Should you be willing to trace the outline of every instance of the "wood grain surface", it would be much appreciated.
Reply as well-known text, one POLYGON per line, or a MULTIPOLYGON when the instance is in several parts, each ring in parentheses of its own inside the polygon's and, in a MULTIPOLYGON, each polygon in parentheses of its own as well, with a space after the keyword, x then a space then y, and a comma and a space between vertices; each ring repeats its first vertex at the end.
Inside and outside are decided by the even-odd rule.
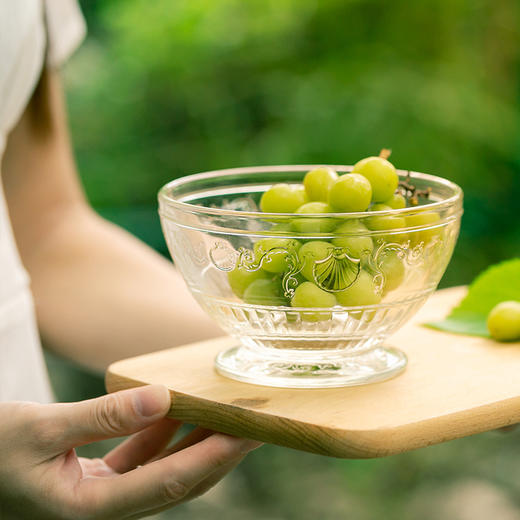
POLYGON ((217 374, 213 367, 214 356, 220 351, 236 344, 236 340, 228 337, 161 351, 120 361, 110 366, 106 375, 106 385, 109 392, 146 384, 160 383, 168 387, 172 395, 171 416, 188 422, 231 434, 325 455, 346 458, 380 457, 422 447, 520 422, 520 343, 501 344, 483 338, 450 334, 425 328, 419 323, 443 317, 464 295, 465 288, 456 288, 436 292, 414 318, 386 342, 405 351, 409 359, 408 367, 403 374, 389 381, 362 386, 331 389, 283 389, 252 385, 231 380, 217 374))

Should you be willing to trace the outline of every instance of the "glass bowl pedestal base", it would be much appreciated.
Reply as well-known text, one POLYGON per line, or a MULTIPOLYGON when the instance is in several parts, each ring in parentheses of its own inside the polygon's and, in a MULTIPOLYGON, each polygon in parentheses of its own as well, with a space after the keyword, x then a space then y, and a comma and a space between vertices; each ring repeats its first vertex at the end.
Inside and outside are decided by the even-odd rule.
POLYGON ((270 349, 241 345, 219 353, 215 361, 215 368, 222 375, 240 381, 259 385, 286 388, 324 388, 353 386, 382 381, 394 377, 404 370, 408 361, 406 355, 398 349, 391 347, 376 346, 361 352, 351 352, 347 350, 325 350, 270 349))

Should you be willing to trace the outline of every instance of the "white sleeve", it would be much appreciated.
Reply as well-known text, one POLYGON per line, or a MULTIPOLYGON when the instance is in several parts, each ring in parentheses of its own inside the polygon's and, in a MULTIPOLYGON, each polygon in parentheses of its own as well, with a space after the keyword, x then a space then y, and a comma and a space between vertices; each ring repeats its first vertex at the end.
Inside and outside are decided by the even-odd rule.
POLYGON ((86 34, 86 25, 77 0, 44 0, 48 39, 47 46, 47 63, 54 68, 60 67, 70 56, 82 42, 86 34))

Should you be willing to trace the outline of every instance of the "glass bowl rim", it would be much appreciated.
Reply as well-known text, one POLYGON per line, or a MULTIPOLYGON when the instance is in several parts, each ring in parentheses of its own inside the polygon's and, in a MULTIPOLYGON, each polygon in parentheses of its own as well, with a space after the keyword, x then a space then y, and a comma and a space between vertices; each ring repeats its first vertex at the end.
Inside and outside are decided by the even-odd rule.
POLYGON ((350 173, 354 166, 342 165, 313 164, 309 165, 277 165, 242 167, 214 170, 183 176, 173 180, 161 187, 158 193, 159 202, 164 202, 169 206, 184 212, 208 214, 218 216, 231 216, 255 218, 293 218, 297 216, 307 217, 336 218, 344 217, 360 218, 375 215, 397 215, 436 210, 448 207, 461 201, 463 192, 459 185, 442 177, 410 170, 396 169, 400 177, 409 175, 411 179, 429 180, 448 188, 453 194, 446 199, 423 205, 388 210, 352 212, 314 213, 299 214, 295 213, 277 213, 257 211, 245 211, 208 207, 181 201, 170 195, 172 189, 178 188, 191 182, 217 178, 223 175, 241 174, 245 175, 266 172, 306 172, 313 169, 323 167, 329 167, 340 173, 350 173))

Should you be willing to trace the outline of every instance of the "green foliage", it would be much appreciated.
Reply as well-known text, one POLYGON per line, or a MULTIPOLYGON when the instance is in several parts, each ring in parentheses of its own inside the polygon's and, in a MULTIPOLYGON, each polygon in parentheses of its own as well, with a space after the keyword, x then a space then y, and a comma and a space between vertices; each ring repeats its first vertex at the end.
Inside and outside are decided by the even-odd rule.
MULTIPOLYGON (((69 100, 77 152, 88 193, 95 207, 108 209, 115 218, 132 229, 115 208, 141 207, 155 212, 155 193, 161 184, 180 175, 209 169, 252 164, 300 163, 352 163, 385 147, 393 148, 392 160, 400 167, 440 174, 461 184, 465 192, 465 216, 459 246, 445 279, 448 284, 468 282, 487 265, 513 255, 519 232, 511 215, 514 202, 520 198, 518 138, 520 127, 520 112, 517 104, 519 57, 518 3, 512 0, 465 2, 448 0, 423 2, 368 0, 250 0, 194 0, 110 1, 87 4, 92 35, 68 69, 69 100)), ((151 236, 140 235, 157 245, 158 225, 151 236)))
POLYGON ((444 320, 427 324, 432 327, 449 332, 489 337, 486 321, 488 315, 492 308, 503 301, 520 300, 520 258, 518 258, 492 266, 478 276, 470 286, 468 293, 462 301, 450 313, 444 320))

